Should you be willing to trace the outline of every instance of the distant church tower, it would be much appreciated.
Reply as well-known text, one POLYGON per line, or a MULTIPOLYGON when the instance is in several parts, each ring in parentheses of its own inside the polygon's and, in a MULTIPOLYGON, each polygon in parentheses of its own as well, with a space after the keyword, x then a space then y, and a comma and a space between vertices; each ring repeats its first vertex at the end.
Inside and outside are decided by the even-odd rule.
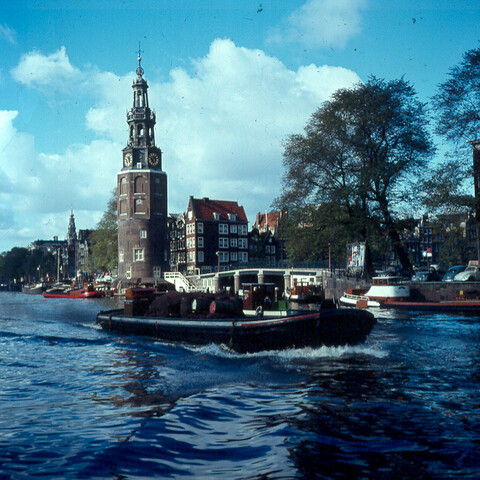
POLYGON ((149 107, 147 90, 148 86, 143 76, 144 71, 141 66, 141 52, 139 48, 137 77, 133 84, 133 106, 127 114, 127 122, 129 129, 128 145, 123 149, 123 169, 117 174, 118 230, 119 278, 136 279, 159 278, 167 268, 169 251, 167 221, 167 175, 162 169, 162 151, 155 146, 154 127, 156 122, 155 114, 149 107))
POLYGON ((75 278, 76 274, 76 258, 77 240, 77 236, 74 216, 72 208, 71 211, 68 228, 66 240, 67 240, 67 254, 68 258, 67 263, 67 274, 68 278, 75 278))

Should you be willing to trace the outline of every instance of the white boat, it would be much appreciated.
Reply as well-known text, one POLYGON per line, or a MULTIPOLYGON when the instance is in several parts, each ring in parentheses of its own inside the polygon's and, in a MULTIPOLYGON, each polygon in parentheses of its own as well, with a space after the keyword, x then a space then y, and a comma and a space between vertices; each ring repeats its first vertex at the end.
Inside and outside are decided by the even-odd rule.
POLYGON ((362 293, 353 290, 345 292, 339 300, 340 305, 358 308, 377 308, 381 306, 384 301, 391 300, 395 300, 406 299, 410 297, 410 289, 409 285, 403 284, 401 277, 387 276, 372 277, 372 284, 366 293, 362 293))

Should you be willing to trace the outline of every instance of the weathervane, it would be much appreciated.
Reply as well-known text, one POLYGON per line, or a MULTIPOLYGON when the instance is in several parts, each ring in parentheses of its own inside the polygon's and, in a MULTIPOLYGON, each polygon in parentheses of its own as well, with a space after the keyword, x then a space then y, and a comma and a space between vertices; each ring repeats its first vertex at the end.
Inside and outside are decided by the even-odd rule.
POLYGON ((141 66, 141 55, 143 52, 140 47, 140 42, 139 40, 138 58, 139 65, 137 69, 136 70, 137 75, 141 78, 144 72, 143 68, 141 66))

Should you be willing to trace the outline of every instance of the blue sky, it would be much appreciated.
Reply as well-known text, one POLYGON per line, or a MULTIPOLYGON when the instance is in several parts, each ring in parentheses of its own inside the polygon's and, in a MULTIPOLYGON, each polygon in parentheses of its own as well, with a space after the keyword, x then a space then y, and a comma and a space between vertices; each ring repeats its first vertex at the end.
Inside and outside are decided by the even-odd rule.
POLYGON ((403 76, 413 84, 421 101, 428 102, 451 67, 460 61, 464 51, 480 46, 479 0, 451 1, 435 0, 386 0, 196 1, 70 0, 0 1, 0 252, 28 244, 34 240, 66 236, 70 208, 74 209, 77 228, 93 228, 104 211, 122 164, 121 151, 127 140, 126 112, 131 106, 139 40, 143 51, 142 63, 149 86, 149 100, 157 115, 156 143, 164 152, 163 166, 169 181, 169 213, 186 211, 189 195, 235 201, 244 206, 250 222, 254 221, 256 213, 266 211, 280 191, 283 140, 293 133, 301 133, 311 114, 337 89, 349 86, 372 75, 389 80, 403 76))

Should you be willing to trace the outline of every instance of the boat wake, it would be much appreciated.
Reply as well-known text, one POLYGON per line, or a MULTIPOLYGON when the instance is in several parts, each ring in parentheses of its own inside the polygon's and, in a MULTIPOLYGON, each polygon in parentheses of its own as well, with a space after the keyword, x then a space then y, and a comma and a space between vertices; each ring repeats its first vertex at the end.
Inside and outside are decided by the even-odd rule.
POLYGON ((228 358, 257 358, 274 357, 285 360, 292 359, 312 359, 335 358, 348 357, 360 355, 381 358, 388 356, 388 352, 382 349, 378 344, 372 345, 343 346, 333 347, 323 346, 315 348, 309 347, 301 348, 297 349, 293 348, 289 349, 265 351, 244 354, 233 351, 225 345, 210 344, 205 346, 194 346, 184 345, 185 349, 201 354, 217 356, 228 358))

